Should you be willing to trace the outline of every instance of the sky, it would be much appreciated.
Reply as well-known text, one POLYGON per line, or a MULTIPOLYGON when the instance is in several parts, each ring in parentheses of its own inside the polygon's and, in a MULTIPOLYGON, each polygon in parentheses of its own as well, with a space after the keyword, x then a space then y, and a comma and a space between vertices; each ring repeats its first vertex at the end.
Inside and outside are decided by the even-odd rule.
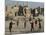
MULTIPOLYGON (((28 5, 30 8, 38 8, 36 7, 44 8, 44 3, 42 2, 29 2, 28 5)), ((12 6, 13 4, 13 7, 16 3, 16 1, 6 0, 5 1, 5 5, 10 6, 11 5, 12 6)), ((23 6, 24 1, 19 1, 19 5, 22 5, 23 6)), ((25 2, 26 2, 26 1, 25 0, 25 2)))

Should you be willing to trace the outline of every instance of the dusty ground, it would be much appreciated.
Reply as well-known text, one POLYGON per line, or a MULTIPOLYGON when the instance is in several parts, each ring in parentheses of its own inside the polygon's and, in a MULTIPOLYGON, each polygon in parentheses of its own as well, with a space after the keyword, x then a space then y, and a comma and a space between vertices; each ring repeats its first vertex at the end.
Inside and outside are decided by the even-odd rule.
MULTIPOLYGON (((24 22, 24 20, 22 21, 19 20, 20 22, 19 22, 19 26, 17 27, 16 24, 15 25, 14 24, 12 30, 11 34, 15 34, 15 33, 32 33, 31 31, 31 24, 29 23, 29 21, 27 21, 27 23, 26 23, 26 28, 24 28, 24 23, 23 22, 24 22)), ((41 15, 38 17, 42 19, 42 22, 41 22, 41 29, 38 29, 38 27, 36 27, 34 28, 33 33, 35 33, 35 32, 43 32, 44 31, 44 17, 41 15), (38 29, 38 30, 37 29, 38 29), (36 31, 37 30, 37 31, 36 31)), ((5 33, 6 35, 10 35, 10 32, 9 32, 9 24, 11 20, 9 20, 5 22, 5 33)), ((15 24, 16 22, 14 21, 15 24)))

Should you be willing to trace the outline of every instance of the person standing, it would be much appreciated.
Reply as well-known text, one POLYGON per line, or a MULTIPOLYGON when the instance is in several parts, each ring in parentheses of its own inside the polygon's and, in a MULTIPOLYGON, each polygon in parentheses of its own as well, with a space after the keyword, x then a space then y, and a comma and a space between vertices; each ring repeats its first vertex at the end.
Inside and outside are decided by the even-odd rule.
POLYGON ((33 28, 34 24, 33 22, 29 23, 31 24, 31 31, 33 31, 34 27, 33 28))
POLYGON ((26 19, 24 23, 24 28, 26 28, 26 19))
POLYGON ((11 21, 9 25, 9 31, 11 32, 13 22, 11 21))
POLYGON ((37 20, 35 20, 35 26, 37 26, 37 20))
POLYGON ((39 29, 41 29, 41 22, 40 24, 41 21, 38 17, 39 25, 39 29))
POLYGON ((17 27, 19 24, 19 20, 17 20, 17 27))

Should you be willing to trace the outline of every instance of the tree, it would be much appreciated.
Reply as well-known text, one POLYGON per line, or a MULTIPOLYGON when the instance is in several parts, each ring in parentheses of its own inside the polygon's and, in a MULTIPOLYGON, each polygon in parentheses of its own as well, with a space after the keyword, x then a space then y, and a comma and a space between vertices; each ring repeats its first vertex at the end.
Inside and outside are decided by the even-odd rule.
POLYGON ((23 12, 23 8, 20 4, 19 9, 18 15, 20 16, 23 16, 24 15, 23 12))

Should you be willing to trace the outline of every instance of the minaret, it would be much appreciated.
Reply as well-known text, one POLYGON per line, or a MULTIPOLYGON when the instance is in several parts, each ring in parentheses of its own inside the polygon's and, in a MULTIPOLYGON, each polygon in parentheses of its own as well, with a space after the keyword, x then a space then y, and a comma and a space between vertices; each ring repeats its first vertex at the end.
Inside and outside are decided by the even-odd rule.
POLYGON ((25 2, 23 4, 24 6, 23 11, 25 17, 26 15, 26 7, 28 7, 28 6, 27 2, 25 2))
POLYGON ((24 15, 27 17, 29 17, 31 13, 30 12, 30 8, 28 6, 28 2, 24 2, 24 7, 23 12, 24 10, 24 15))
POLYGON ((20 2, 16 1, 16 5, 18 8, 19 4, 18 3, 20 2))
POLYGON ((28 7, 28 2, 24 2, 24 6, 28 7))
POLYGON ((18 16, 19 4, 18 0, 17 2, 16 0, 16 5, 15 10, 16 8, 15 12, 16 10, 15 15, 18 16))

